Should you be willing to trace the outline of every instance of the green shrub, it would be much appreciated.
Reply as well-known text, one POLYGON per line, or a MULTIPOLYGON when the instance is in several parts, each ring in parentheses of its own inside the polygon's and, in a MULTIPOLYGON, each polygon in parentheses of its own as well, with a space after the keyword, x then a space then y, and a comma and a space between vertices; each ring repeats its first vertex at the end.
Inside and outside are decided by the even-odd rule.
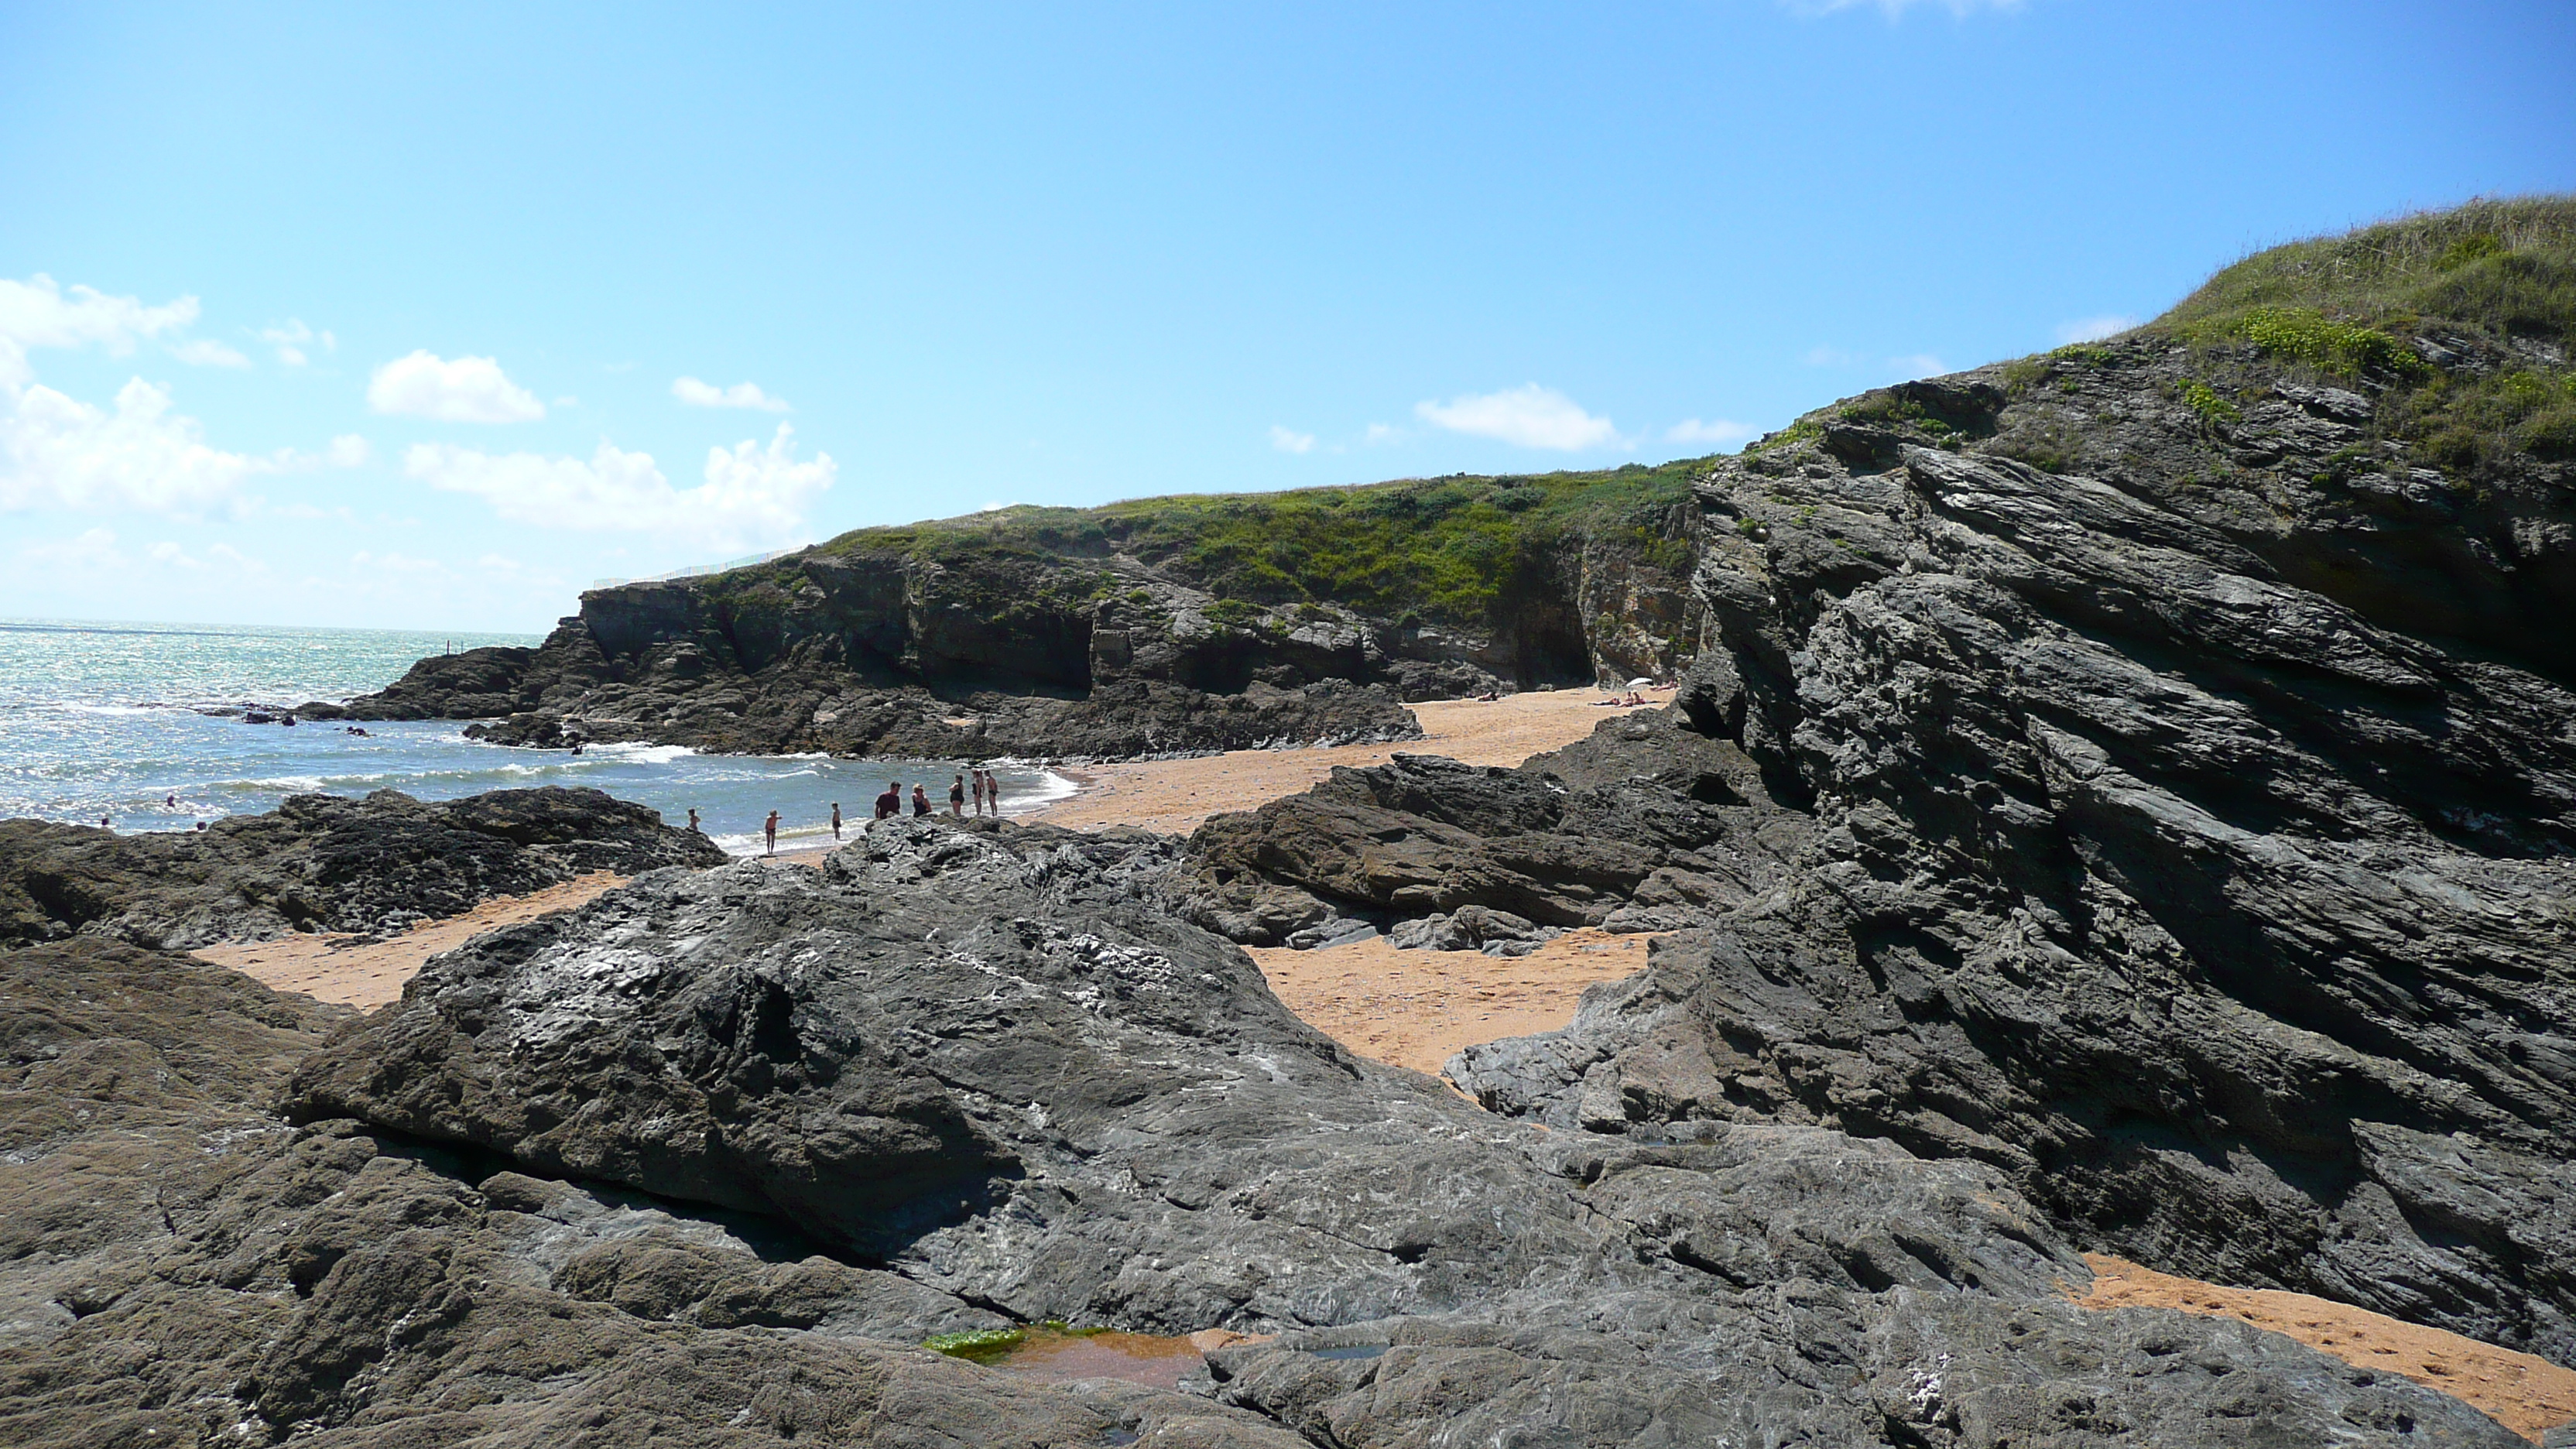
POLYGON ((1822 436, 1822 425, 1812 418, 1802 418, 1784 429, 1768 434, 1746 445, 1743 451, 1747 456, 1793 446, 1798 443, 1814 440, 1822 436))
POLYGON ((2489 232, 2475 232, 2453 241, 2440 252, 2433 264, 2437 271, 2448 272, 2487 257, 2505 254, 2510 250, 2501 239, 2489 232))
POLYGON ((2576 460, 2576 404, 2561 404, 2527 418, 2519 430, 2519 439, 2523 446, 2535 456, 2554 461, 2576 460))
POLYGON ((2206 425, 2213 426, 2240 421, 2241 411, 2206 384, 2195 379, 2184 379, 2179 386, 2181 399, 2206 425))
POLYGON ((2197 341, 2214 341, 2223 338, 2247 341, 2266 354, 2295 361, 2338 377, 2353 378, 2366 372, 2403 375, 2427 371, 2425 364, 2399 339, 2376 329, 2332 318, 2313 308, 2260 307, 2189 329, 2186 335, 2197 341))

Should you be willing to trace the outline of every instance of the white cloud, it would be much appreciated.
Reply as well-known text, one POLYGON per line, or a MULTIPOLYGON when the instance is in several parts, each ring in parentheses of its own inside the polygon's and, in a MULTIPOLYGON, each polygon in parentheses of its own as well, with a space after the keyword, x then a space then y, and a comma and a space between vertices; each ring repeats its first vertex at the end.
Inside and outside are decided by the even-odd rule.
POLYGON ((1833 347, 1820 345, 1809 350, 1802 358, 1806 365, 1817 367, 1848 367, 1863 360, 1858 356, 1833 347))
POLYGON ((1313 434, 1299 433, 1280 425, 1273 425, 1268 432, 1270 443, 1277 450, 1293 454, 1306 454, 1314 448, 1316 440, 1313 434))
POLYGON ((92 528, 69 540, 31 545, 19 549, 18 558, 23 562, 59 569, 100 569, 123 568, 130 561, 116 546, 116 534, 105 528, 92 528))
POLYGON ((289 366, 302 366, 309 362, 308 347, 318 342, 327 351, 336 350, 336 337, 327 330, 317 332, 299 319, 290 318, 285 324, 262 329, 258 334, 260 340, 274 348, 279 361, 289 366))
POLYGON ((158 307, 144 305, 138 298, 110 296, 77 284, 66 294, 50 276, 39 272, 24 283, 0 277, 0 337, 22 349, 39 347, 72 348, 96 344, 119 356, 131 352, 137 341, 184 329, 195 321, 200 311, 196 297, 184 296, 158 307))
POLYGON ((983 505, 976 512, 983 513, 997 512, 1029 505, 1015 501, 1008 502, 1000 501, 992 501, 983 505))
POLYGON ((494 423, 533 421, 543 418, 546 409, 534 394, 508 380, 495 358, 467 356, 448 361, 422 349, 376 369, 369 388, 368 403, 378 413, 413 416, 443 421, 494 423))
POLYGON ((1750 425, 1723 419, 1709 421, 1693 418, 1672 426, 1665 434, 1667 440, 1678 442, 1699 442, 1723 445, 1752 438, 1759 430, 1750 425))
POLYGON ((243 368, 251 365, 249 358, 237 350, 220 342, 204 339, 193 339, 171 345, 168 349, 171 356, 182 363, 194 366, 216 366, 232 368, 243 368))
POLYGON ((334 437, 325 453, 326 462, 335 467, 360 467, 371 460, 372 454, 371 444, 362 436, 352 434, 334 437))
POLYGON ((203 558, 190 555, 175 541, 161 541, 148 546, 145 554, 153 563, 193 572, 211 570, 246 575, 267 573, 267 564, 243 554, 228 544, 218 542, 207 549, 203 558))
POLYGON ((1793 15, 1805 18, 1816 18, 1852 9, 1875 8, 1892 21, 1919 5, 1930 4, 1946 10, 1955 18, 1962 19, 1976 13, 1989 11, 2009 13, 2021 10, 2024 0, 1783 0, 1783 8, 1793 15))
POLYGON ((277 462, 218 450, 204 443, 195 419, 171 415, 169 393, 137 377, 119 391, 112 414, 43 386, 0 383, 0 510, 46 506, 70 508, 130 507, 160 512, 193 512, 225 500, 247 476, 277 471, 277 462))
POLYGON ((1484 395, 1461 396, 1443 404, 1428 401, 1417 404, 1415 412, 1421 419, 1448 430, 1504 441, 1518 446, 1570 451, 1623 443, 1610 419, 1590 415, 1562 393, 1533 383, 1484 395))
POLYGON ((765 449, 754 440, 709 451, 701 487, 676 489, 646 453, 623 451, 604 441, 589 460, 524 453, 492 455, 447 444, 413 446, 406 455, 405 471, 412 478, 440 489, 480 496, 503 518, 540 526, 596 531, 648 531, 682 535, 723 548, 786 541, 802 526, 806 504, 833 484, 838 467, 826 453, 804 462, 793 457, 792 428, 782 423, 765 449))
POLYGON ((767 395, 754 383, 747 381, 720 388, 690 376, 675 379, 671 387, 672 395, 685 404, 698 407, 752 409, 784 414, 792 410, 784 400, 767 395))
POLYGON ((2073 344, 2102 340, 2132 329, 2139 325, 2138 318, 2120 315, 2103 315, 2064 322, 2055 329, 2060 344, 2073 344))
POLYGON ((1924 353, 1889 358, 1886 365, 1903 373, 1904 379, 1908 380, 1939 375, 1949 370, 1938 355, 1924 353))
POLYGON ((1363 434, 1363 443, 1369 445, 1389 443, 1400 440, 1405 436, 1402 430, 1383 423, 1370 423, 1363 434))

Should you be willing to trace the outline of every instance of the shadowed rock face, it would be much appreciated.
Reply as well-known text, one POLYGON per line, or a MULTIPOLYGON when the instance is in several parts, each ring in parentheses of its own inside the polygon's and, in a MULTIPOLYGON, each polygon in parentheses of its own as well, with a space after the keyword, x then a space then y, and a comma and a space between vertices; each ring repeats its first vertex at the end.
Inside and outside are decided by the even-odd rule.
MULTIPOLYGON (((1980 374, 1942 384, 1985 418, 1963 447, 1861 446, 1834 433, 1723 464, 1701 488, 1712 542, 1699 579, 1716 629, 1679 712, 1747 751, 1781 801, 1812 814, 1813 844, 1777 886, 1658 950, 1647 974, 1590 1000, 1567 1033, 1468 1050, 1451 1074, 1496 1109, 1608 1133, 1687 1120, 1805 1122, 1995 1166, 2081 1241, 2196 1277, 2297 1288, 2576 1362, 2576 1209, 2564 1189, 2576 1118, 2576 706, 2548 652, 2516 658, 2510 632, 2446 643, 2448 605, 2410 617, 2400 573, 2312 588, 2331 530, 2358 526, 2307 478, 2347 433, 2287 425, 2322 403, 2285 385, 2262 473, 2170 400, 2173 357, 2139 340, 2087 374, 2085 396, 2133 442, 2099 477, 2050 475, 1995 452, 2035 424, 1980 374), (2161 470, 2224 466, 2227 487, 2195 491, 2161 470)), ((2509 505, 2529 517, 2567 506, 2544 467, 2509 505)), ((2439 540, 2380 544, 2400 563, 2439 540)))
POLYGON ((547 788, 493 792, 431 805, 387 789, 358 800, 319 794, 290 796, 272 813, 219 820, 204 832, 125 834, 32 820, 0 820, 0 944, 31 943, 83 933, 178 949, 316 930, 386 935, 422 919, 456 915, 493 896, 525 894, 595 870, 632 873, 673 865, 711 865, 728 858, 705 836, 664 826, 657 812, 589 789, 547 788))
MULTIPOLYGON (((574 1171, 673 1200, 759 1211, 955 1303, 1145 1329, 1287 1330, 1280 1344, 1222 1354, 1202 1391, 1320 1443, 1391 1443, 1516 1431, 1611 1445, 1807 1436, 1832 1443, 2001 1443, 2017 1435, 2131 1430, 2158 1444, 2239 1443, 2251 1417, 2269 1434, 2398 1443, 2406 1426, 2460 1443, 2513 1443, 2479 1415, 2242 1328, 2159 1312, 2085 1313, 2059 1291, 2089 1277, 2070 1245, 1991 1166, 1934 1160, 1818 1127, 1698 1122, 1661 1136, 1553 1132, 1488 1116, 1423 1077, 1356 1059, 1281 1008, 1243 954, 1165 909, 1181 848, 1167 839, 905 821, 879 827, 816 873, 744 867, 647 877, 556 922, 495 934, 431 964, 400 1004, 345 1029, 297 1069, 287 1110, 318 1133, 351 1116, 378 1133, 476 1148, 526 1174, 574 1171), (946 1176, 920 1173, 916 1142, 944 1133, 946 1176)), ((556 1275, 555 1288, 708 1317, 710 1269, 676 1250, 627 1290, 624 1264, 556 1275)))

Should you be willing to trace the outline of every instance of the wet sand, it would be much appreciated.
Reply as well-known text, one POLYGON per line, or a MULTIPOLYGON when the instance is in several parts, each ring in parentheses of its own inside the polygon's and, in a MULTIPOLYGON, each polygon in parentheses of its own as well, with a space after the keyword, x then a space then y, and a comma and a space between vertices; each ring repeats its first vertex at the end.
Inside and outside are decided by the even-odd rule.
MULTIPOLYGON (((1439 755, 1476 765, 1516 766, 1534 754, 1558 749, 1588 736, 1604 719, 1630 711, 1599 705, 1605 694, 1595 689, 1522 693, 1495 701, 1425 701, 1409 705, 1426 732, 1423 740, 1386 745, 1357 745, 1305 750, 1239 751, 1186 760, 1101 765, 1061 771, 1080 780, 1078 793, 1023 818, 1084 830, 1124 824, 1171 834, 1187 834, 1212 814, 1251 809, 1282 796, 1298 793, 1327 778, 1333 768, 1381 764, 1397 753, 1439 755)), ((1671 702, 1670 690, 1648 695, 1650 709, 1671 702)))
POLYGON ((1494 958, 1473 951, 1397 950, 1383 937, 1324 949, 1248 948, 1275 992, 1298 1016, 1365 1057, 1439 1076, 1448 1057, 1467 1045, 1557 1030, 1570 1023, 1584 988, 1599 982, 1620 980, 1644 968, 1650 936, 1581 929, 1567 932, 1524 958, 1494 958))
POLYGON ((2547 1429, 2576 1420, 2576 1372, 2543 1359, 2317 1297, 2285 1291, 2229 1288, 2159 1273, 2114 1257, 2086 1254, 2096 1278, 2091 1293, 2076 1301, 2090 1309, 2150 1306, 2234 1319, 2290 1337, 2366 1370, 2396 1374, 2468 1402, 2535 1443, 2547 1429))

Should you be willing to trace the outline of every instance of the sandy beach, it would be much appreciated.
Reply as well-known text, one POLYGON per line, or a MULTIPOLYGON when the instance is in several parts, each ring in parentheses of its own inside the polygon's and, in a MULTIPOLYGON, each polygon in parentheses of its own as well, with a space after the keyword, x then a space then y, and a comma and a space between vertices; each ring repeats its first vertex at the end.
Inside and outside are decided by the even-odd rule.
MULTIPOLYGON (((1083 787, 1074 795, 1025 817, 1080 830, 1124 824, 1170 834, 1187 834, 1211 815, 1256 807, 1272 799, 1302 791, 1328 777, 1333 768, 1381 764, 1397 753, 1440 755, 1470 764, 1513 766, 1538 753, 1555 750, 1588 736, 1603 719, 1628 712, 1625 707, 1603 707, 1603 692, 1587 689, 1523 693, 1492 701, 1425 701, 1409 705, 1424 729, 1425 739, 1388 745, 1356 745, 1319 749, 1231 752, 1192 759, 1091 766, 1077 772, 1083 787)), ((1672 697, 1669 691, 1649 696, 1651 708, 1668 704, 1672 697)))

